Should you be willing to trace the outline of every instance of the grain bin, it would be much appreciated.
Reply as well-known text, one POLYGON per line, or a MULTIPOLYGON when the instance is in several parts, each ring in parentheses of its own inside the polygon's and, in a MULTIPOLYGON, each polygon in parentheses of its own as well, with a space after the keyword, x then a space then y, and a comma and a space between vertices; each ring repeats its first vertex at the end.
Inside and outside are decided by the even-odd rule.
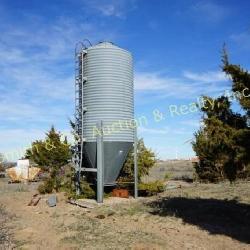
POLYGON ((97 168, 97 137, 100 131, 96 124, 102 120, 103 138, 104 164, 104 186, 114 185, 130 149, 132 148, 134 140, 134 104, 133 81, 133 63, 131 53, 109 42, 102 42, 94 46, 85 47, 83 46, 76 53, 76 132, 80 137, 78 150, 80 150, 79 160, 82 168, 91 169, 97 168))

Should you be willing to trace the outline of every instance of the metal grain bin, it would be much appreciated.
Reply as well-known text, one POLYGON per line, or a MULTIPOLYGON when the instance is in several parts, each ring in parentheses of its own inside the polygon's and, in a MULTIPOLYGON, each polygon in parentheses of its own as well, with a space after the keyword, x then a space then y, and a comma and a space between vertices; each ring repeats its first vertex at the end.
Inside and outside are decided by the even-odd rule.
POLYGON ((83 76, 85 80, 82 91, 83 95, 82 104, 84 110, 82 126, 84 139, 83 152, 84 157, 83 162, 84 167, 96 168, 96 137, 99 131, 96 125, 98 121, 102 120, 103 124, 104 158, 104 185, 114 185, 117 178, 129 151, 133 144, 134 138, 134 105, 133 82, 133 68, 132 55, 127 51, 116 46, 109 42, 103 42, 86 49, 83 59, 83 76))

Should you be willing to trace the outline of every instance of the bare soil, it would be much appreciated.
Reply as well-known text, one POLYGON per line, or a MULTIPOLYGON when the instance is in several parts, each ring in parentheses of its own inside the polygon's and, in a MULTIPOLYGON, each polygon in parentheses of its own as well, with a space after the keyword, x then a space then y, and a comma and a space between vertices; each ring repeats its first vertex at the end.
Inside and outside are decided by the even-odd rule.
MULTIPOLYGON (((0 241, 0 249, 12 249, 14 245, 16 249, 250 249, 250 182, 241 182, 232 186, 228 183, 216 184, 198 184, 180 185, 180 188, 168 190, 157 197, 133 199, 110 199, 105 201, 104 205, 98 206, 92 209, 85 209, 66 203, 63 193, 57 194, 58 202, 56 207, 51 208, 47 206, 46 201, 49 195, 44 195, 36 207, 26 206, 36 191, 37 182, 29 185, 21 184, 8 184, 6 179, 0 179, 0 203, 2 208, 0 212, 5 219, 5 235, 7 232, 7 240, 11 242, 11 246, 0 241)), ((0 235, 2 229, 0 226, 0 235)))

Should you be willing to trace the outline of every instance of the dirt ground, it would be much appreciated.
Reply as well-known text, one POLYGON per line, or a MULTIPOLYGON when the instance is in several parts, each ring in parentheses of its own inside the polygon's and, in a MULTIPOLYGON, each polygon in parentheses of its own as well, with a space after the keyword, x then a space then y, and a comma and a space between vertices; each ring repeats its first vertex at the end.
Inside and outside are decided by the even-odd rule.
POLYGON ((133 199, 133 198, 120 201, 110 199, 106 204, 90 209, 86 209, 67 204, 63 194, 57 194, 58 200, 57 207, 49 208, 46 203, 48 196, 43 196, 37 206, 27 206, 32 196, 36 191, 37 182, 29 185, 21 184, 8 184, 6 179, 0 179, 0 222, 2 213, 3 218, 2 225, 9 230, 1 231, 3 226, 0 227, 0 249, 132 249, 250 249, 250 182, 244 182, 238 183, 232 186, 227 183, 219 184, 197 184, 179 185, 179 188, 168 190, 157 197, 133 199), (8 241, 4 243, 4 239, 8 241))

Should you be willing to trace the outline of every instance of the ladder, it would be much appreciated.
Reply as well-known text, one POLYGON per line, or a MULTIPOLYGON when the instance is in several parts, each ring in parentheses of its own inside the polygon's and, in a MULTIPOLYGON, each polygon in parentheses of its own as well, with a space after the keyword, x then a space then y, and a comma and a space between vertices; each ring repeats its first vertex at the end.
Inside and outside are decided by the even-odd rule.
POLYGON ((80 182, 81 170, 83 163, 83 145, 85 140, 83 136, 83 123, 84 119, 83 118, 84 114, 86 111, 83 106, 83 88, 84 84, 86 81, 86 77, 84 77, 84 65, 83 60, 87 53, 86 48, 83 44, 84 43, 79 43, 76 45, 75 54, 75 124, 74 131, 76 138, 76 144, 74 149, 73 160, 75 166, 76 174, 76 190, 77 194, 80 194, 80 182))

